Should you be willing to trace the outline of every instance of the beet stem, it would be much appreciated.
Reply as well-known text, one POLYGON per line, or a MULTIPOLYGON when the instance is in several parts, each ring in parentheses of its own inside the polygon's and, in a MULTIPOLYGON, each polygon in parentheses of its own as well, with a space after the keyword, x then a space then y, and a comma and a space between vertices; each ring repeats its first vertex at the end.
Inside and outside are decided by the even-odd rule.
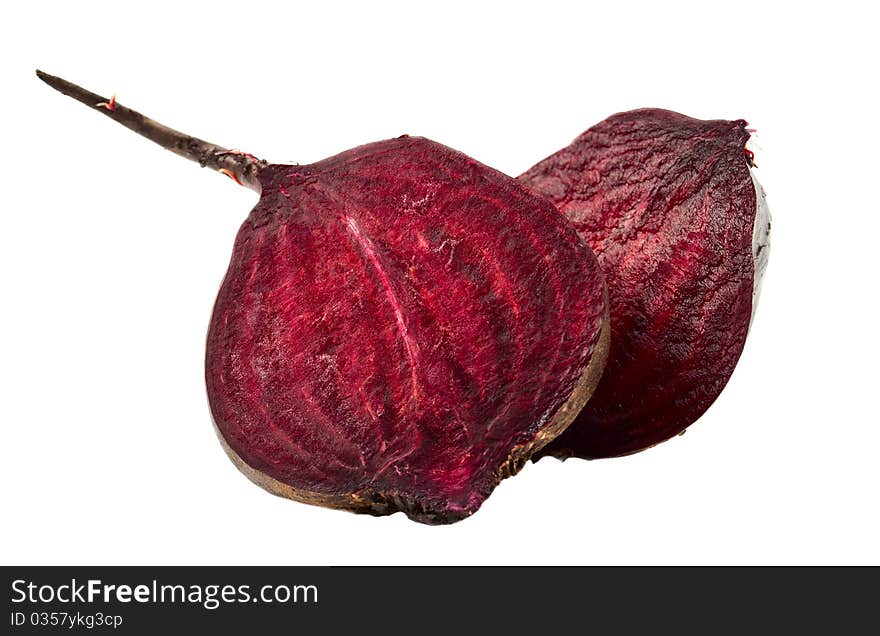
POLYGON ((98 111, 137 133, 178 155, 197 162, 203 167, 209 167, 225 174, 240 184, 259 192, 260 188, 258 177, 259 172, 266 163, 249 154, 215 145, 172 129, 120 104, 113 98, 105 98, 68 81, 37 70, 36 73, 39 78, 54 89, 98 111))

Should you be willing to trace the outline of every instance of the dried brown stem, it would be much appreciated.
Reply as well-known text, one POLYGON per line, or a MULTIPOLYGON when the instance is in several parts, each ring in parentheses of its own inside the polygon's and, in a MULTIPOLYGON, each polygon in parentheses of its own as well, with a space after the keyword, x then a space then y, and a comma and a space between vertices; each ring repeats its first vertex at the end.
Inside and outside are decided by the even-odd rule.
POLYGON ((260 192, 258 177, 259 171, 267 163, 251 155, 228 149, 179 132, 155 121, 110 99, 98 95, 65 80, 37 70, 36 74, 43 81, 56 90, 100 112, 128 128, 178 155, 197 162, 203 167, 208 167, 222 172, 243 185, 260 192))

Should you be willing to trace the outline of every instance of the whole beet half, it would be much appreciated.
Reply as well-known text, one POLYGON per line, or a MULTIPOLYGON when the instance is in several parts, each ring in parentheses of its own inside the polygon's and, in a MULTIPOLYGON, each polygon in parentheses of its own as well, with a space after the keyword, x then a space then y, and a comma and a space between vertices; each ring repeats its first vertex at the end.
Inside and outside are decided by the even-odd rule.
POLYGON ((745 121, 702 121, 664 110, 646 109, 616 114, 585 132, 567 147, 545 159, 520 176, 518 180, 555 203, 594 250, 606 276, 610 300, 612 333, 608 364, 593 398, 567 430, 542 452, 562 457, 600 458, 634 453, 681 433, 713 403, 729 379, 743 349, 769 248, 769 216, 761 187, 751 174, 752 154, 744 148, 749 136, 745 121))
POLYGON ((522 184, 456 151, 423 138, 404 137, 362 146, 310 165, 276 165, 178 133, 116 103, 55 77, 39 74, 45 82, 171 150, 220 171, 261 193, 259 201, 242 225, 214 309, 207 338, 206 377, 209 402, 221 442, 235 465, 257 484, 278 495, 313 504, 381 515, 400 510, 421 523, 450 523, 475 512, 502 478, 510 475, 568 425, 594 390, 606 359, 609 332, 605 286, 597 260, 569 222, 548 201, 529 192, 522 184))

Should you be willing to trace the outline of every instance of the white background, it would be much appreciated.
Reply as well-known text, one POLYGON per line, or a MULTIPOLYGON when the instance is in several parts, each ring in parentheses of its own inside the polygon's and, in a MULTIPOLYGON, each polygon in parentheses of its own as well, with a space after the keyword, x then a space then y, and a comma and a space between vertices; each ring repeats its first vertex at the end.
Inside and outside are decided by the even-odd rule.
POLYGON ((458 3, 402 4, 116 2, 12 3, 5 7, 0 43, 2 131, 0 378, 2 430, 0 560, 5 564, 135 564, 880 563, 877 273, 880 181, 875 17, 865 3, 668 3, 458 3), (502 484, 474 517, 448 527, 427 527, 397 516, 374 518, 302 505, 263 493, 235 470, 214 437, 203 381, 204 338, 213 301, 229 258, 234 234, 256 199, 253 193, 158 148, 46 87, 33 76, 34 67, 63 76, 189 133, 278 162, 311 162, 362 143, 407 133, 432 137, 514 176, 613 112, 643 106, 667 107, 701 118, 745 118, 759 130, 754 150, 774 217, 772 250, 761 305, 739 366, 721 398, 686 435, 630 458, 592 462, 544 460, 502 484))

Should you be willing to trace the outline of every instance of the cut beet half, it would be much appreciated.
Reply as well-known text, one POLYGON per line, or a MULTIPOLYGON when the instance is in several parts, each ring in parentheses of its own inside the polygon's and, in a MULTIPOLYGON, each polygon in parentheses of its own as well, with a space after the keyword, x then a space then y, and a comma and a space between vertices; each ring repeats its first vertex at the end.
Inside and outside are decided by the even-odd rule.
POLYGON ((377 514, 400 511, 424 523, 449 523, 473 514, 503 477, 515 473, 530 456, 566 428, 596 386, 605 358, 608 334, 603 276, 594 255, 553 205, 511 179, 451 149, 422 138, 408 137, 366 145, 309 166, 268 165, 260 170, 261 199, 238 233, 230 266, 217 299, 207 341, 207 387, 216 426, 233 461, 251 479, 271 492, 304 502, 377 514))
POLYGON ((745 343, 769 249, 769 217, 762 190, 751 173, 752 153, 744 148, 749 136, 745 121, 701 121, 665 110, 643 109, 614 115, 581 135, 569 146, 539 163, 518 179, 556 204, 596 253, 605 274, 609 292, 612 326, 611 348, 607 366, 594 397, 566 432, 545 449, 543 454, 597 458, 624 455, 652 446, 684 431, 713 403, 731 376, 745 343))
POLYGON ((552 205, 513 179, 428 139, 404 137, 363 146, 311 165, 275 165, 176 131, 118 103, 38 70, 37 75, 50 86, 178 154, 213 169, 260 193, 260 199, 239 231, 228 270, 217 298, 207 337, 206 376, 209 401, 221 442, 235 464, 257 484, 276 494, 309 503, 380 515, 400 510, 421 523, 450 523, 475 512, 501 479, 517 472, 531 455, 560 433, 572 420, 594 390, 606 361, 609 335, 607 295, 599 263, 573 227, 552 205))

